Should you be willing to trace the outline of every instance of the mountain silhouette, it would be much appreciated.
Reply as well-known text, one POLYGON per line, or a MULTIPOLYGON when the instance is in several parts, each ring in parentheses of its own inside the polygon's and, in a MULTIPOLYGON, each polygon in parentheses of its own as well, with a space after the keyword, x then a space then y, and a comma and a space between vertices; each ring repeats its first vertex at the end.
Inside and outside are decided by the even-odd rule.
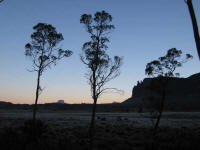
MULTIPOLYGON (((169 78, 169 80, 166 91, 166 108, 169 109, 176 110, 183 109, 187 110, 191 109, 200 110, 200 73, 198 73, 185 78, 181 78, 173 77, 169 78)), ((150 97, 154 97, 159 98, 160 94, 156 91, 149 88, 151 81, 155 79, 156 78, 145 78, 142 82, 138 82, 138 83, 135 87, 134 85, 132 92, 132 96, 128 99, 123 102, 124 103, 131 103, 141 107, 142 106, 147 106, 150 97)))

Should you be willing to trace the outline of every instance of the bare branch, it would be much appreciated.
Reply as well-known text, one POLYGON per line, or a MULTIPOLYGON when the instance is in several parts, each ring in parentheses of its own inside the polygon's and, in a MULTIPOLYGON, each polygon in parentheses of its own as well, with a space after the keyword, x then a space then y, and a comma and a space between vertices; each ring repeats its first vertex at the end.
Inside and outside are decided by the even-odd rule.
POLYGON ((96 105, 98 98, 101 94, 107 90, 116 89, 114 88, 104 88, 105 84, 119 75, 119 71, 121 64, 121 58, 119 57, 114 57, 114 61, 110 58, 106 52, 108 48, 107 44, 109 41, 108 35, 110 30, 114 29, 114 25, 111 24, 112 19, 111 15, 104 11, 100 11, 102 12, 96 12, 93 17, 89 14, 84 14, 81 16, 80 23, 84 24, 85 27, 90 36, 90 41, 87 42, 83 44, 82 50, 83 52, 80 56, 81 61, 85 64, 88 70, 87 76, 88 82, 90 85, 91 91, 91 95, 94 101, 93 109, 93 113, 91 123, 90 129, 93 128, 94 122, 96 105))

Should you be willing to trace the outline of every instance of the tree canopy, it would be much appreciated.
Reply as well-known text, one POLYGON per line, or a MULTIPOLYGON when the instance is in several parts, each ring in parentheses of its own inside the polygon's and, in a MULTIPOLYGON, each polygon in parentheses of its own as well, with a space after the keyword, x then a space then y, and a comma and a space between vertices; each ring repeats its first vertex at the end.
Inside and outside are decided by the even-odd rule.
POLYGON ((107 43, 109 43, 109 39, 108 34, 115 28, 113 24, 111 24, 112 20, 112 16, 108 13, 104 11, 100 12, 96 12, 93 16, 89 14, 84 14, 81 16, 80 23, 84 24, 84 26, 89 34, 90 36, 90 41, 84 43, 82 48, 83 52, 81 56, 81 61, 89 68, 89 72, 86 75, 91 86, 91 90, 95 88, 94 86, 96 86, 96 94, 97 97, 104 91, 108 89, 109 88, 104 88, 104 85, 111 80, 115 78, 120 75, 119 69, 121 65, 122 61, 122 58, 118 56, 114 56, 114 57, 113 61, 106 52, 108 48, 107 43))
POLYGON ((31 43, 27 43, 25 46, 26 52, 25 50, 25 55, 31 58, 33 62, 33 67, 32 71, 39 71, 42 73, 46 68, 51 66, 53 64, 55 65, 57 61, 58 60, 64 57, 68 57, 72 55, 72 51, 68 50, 64 50, 57 46, 64 39, 61 33, 57 33, 56 29, 52 25, 44 23, 38 23, 38 24, 33 27, 33 29, 36 31, 32 34, 31 35, 31 39, 32 39, 31 43))
POLYGON ((160 76, 169 77, 178 76, 181 74, 177 73, 174 73, 174 72, 177 67, 181 67, 183 63, 187 62, 188 60, 192 58, 192 55, 187 53, 183 59, 182 52, 182 51, 175 48, 172 48, 168 50, 166 55, 162 57, 159 57, 158 60, 154 60, 147 64, 145 71, 145 75, 146 74, 149 76, 160 76))

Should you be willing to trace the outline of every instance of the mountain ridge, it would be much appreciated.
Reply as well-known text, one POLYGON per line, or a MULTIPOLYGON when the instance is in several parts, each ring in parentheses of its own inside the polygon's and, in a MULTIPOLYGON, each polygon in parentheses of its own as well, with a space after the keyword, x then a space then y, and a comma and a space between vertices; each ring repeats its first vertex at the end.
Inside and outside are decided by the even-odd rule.
MULTIPOLYGON (((169 78, 168 87, 167 85, 166 94, 166 105, 170 106, 170 108, 173 108, 173 104, 176 107, 194 107, 199 109, 200 111, 200 73, 196 73, 186 78, 181 78, 173 77, 169 78), (183 106, 186 105, 188 106, 183 106)), ((159 96, 158 92, 154 92, 156 91, 148 88, 150 85, 152 80, 156 79, 154 78, 145 78, 144 80, 140 82, 135 86, 133 88, 132 92, 132 96, 128 99, 122 102, 123 103, 132 103, 136 105, 143 106, 147 103, 150 97, 157 97, 159 96)))

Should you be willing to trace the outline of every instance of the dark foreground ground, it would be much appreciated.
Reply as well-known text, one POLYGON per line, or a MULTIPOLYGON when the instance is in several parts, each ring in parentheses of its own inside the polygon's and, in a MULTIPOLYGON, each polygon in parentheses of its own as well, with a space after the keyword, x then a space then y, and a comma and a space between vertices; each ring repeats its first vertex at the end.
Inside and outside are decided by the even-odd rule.
MULTIPOLYGON (((98 113, 96 119, 97 121, 96 132, 94 140, 94 149, 99 150, 194 150, 200 150, 200 112, 167 112, 161 121, 161 125, 156 135, 154 137, 152 130, 152 119, 149 118, 148 114, 128 113, 98 113)), ((90 120, 90 113, 84 113, 46 112, 42 112, 38 113, 38 117, 41 121, 37 122, 37 133, 32 133, 31 121, 26 121, 31 118, 31 112, 21 111, 11 111, 13 112, 0 111, 0 150, 71 150, 85 150, 89 149, 88 125, 90 120), (32 138, 36 135, 36 139, 32 138)))

